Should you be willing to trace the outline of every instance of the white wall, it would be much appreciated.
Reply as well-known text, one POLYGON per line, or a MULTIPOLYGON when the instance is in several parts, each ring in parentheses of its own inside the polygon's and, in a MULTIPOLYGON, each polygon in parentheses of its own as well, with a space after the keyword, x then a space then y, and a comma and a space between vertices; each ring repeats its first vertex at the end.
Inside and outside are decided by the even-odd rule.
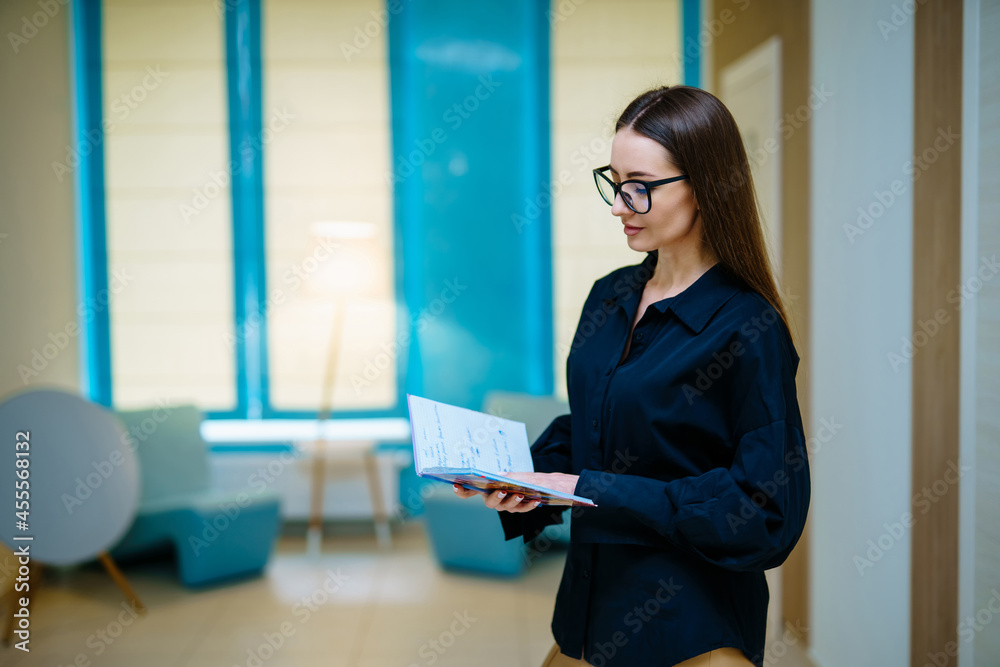
MULTIPOLYGON (((994 268, 986 268, 985 257, 995 262, 1000 255, 1000 118, 1000 43, 996 39, 1000 26, 1000 0, 981 0, 976 18, 979 30, 978 97, 978 127, 973 128, 978 154, 976 192, 978 220, 974 251, 964 264, 968 270, 962 274, 972 288, 977 287, 973 275, 983 278, 974 309, 975 361, 975 379, 974 394, 962 400, 974 401, 975 427, 975 553, 972 607, 961 611, 976 618, 976 623, 963 626, 974 630, 973 664, 977 667, 987 667, 1000 664, 1000 631, 995 627, 1000 619, 1000 491, 1000 384, 1000 281, 994 268)), ((960 632, 960 643, 969 636, 960 632)))
POLYGON ((812 6, 812 83, 834 93, 812 123, 811 223, 812 305, 812 412, 814 425, 827 419, 841 425, 829 441, 817 432, 811 457, 813 473, 811 595, 812 656, 818 666, 872 665, 905 667, 909 665, 910 532, 887 530, 910 510, 911 460, 911 366, 906 362, 893 369, 887 355, 900 351, 903 338, 911 335, 912 255, 912 184, 905 167, 913 152, 913 16, 893 24, 893 0, 816 0, 812 6), (844 226, 858 225, 858 207, 871 207, 877 215, 851 242, 844 226), (873 563, 860 574, 856 559, 870 557, 873 563), (876 191, 889 191, 880 214, 876 191), (883 554, 867 551, 882 538, 883 554), (882 33, 880 19, 897 29, 882 33), (894 180, 901 194, 890 195, 894 180))
MULTIPOLYGON (((962 192, 961 273, 963 277, 975 271, 979 252, 979 138, 977 129, 979 124, 980 51, 980 0, 964 0, 963 12, 962 153, 962 192)), ((977 303, 972 299, 960 313, 960 393, 963 398, 960 402, 960 426, 959 455, 964 465, 975 465, 977 452, 976 433, 976 401, 969 398, 976 396, 977 368, 977 303)), ((968 477, 959 488, 959 588, 958 614, 961 619, 975 614, 976 592, 976 482, 979 475, 978 469, 976 475, 968 477)), ((973 667, 975 645, 962 644, 956 667, 973 667)))
MULTIPOLYGON (((311 497, 312 458, 302 452, 293 456, 268 453, 234 453, 214 452, 210 458, 213 488, 220 493, 234 495, 244 492, 254 495, 262 492, 278 494, 281 501, 281 515, 284 520, 304 521, 309 518, 311 497)), ((325 520, 371 520, 373 516, 373 502, 364 461, 358 451, 339 453, 332 447, 325 468, 324 500, 322 514, 325 520)), ((401 508, 399 494, 399 471, 410 464, 409 453, 380 453, 376 459, 383 504, 391 517, 398 517, 409 508, 401 508)))

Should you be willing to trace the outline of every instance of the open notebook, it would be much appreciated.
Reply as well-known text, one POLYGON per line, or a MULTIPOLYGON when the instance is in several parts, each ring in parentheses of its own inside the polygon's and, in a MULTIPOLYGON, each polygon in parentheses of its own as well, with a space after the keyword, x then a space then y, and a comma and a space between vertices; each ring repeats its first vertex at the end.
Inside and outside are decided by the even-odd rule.
POLYGON ((534 472, 533 464, 524 424, 492 415, 454 406, 407 394, 416 473, 421 476, 459 484, 466 488, 487 493, 501 489, 523 494, 526 499, 540 500, 547 505, 571 505, 596 506, 589 499, 504 477, 505 472, 534 472))

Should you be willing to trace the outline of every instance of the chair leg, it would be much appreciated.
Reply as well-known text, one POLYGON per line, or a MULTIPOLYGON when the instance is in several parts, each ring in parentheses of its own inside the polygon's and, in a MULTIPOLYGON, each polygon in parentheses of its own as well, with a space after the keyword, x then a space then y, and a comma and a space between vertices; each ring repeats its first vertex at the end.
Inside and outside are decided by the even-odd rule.
POLYGON ((17 608, 17 602, 14 587, 15 583, 12 579, 10 590, 4 594, 0 600, 4 602, 5 610, 9 615, 6 622, 3 637, 3 645, 8 647, 12 644, 15 625, 15 619, 14 615, 17 608))
POLYGON ((118 568, 111 557, 106 551, 102 551, 99 555, 99 559, 109 575, 123 592, 130 603, 137 613, 146 613, 146 608, 137 596, 127 580, 118 568))
POLYGON ((370 447, 364 455, 370 496, 372 505, 377 538, 380 547, 387 547, 391 545, 391 532, 389 527, 388 518, 381 486, 381 480, 376 452, 370 447))
POLYGON ((322 549, 323 525, 323 511, 326 476, 326 455, 327 441, 318 439, 314 444, 315 448, 312 453, 312 464, 310 482, 310 510, 307 528, 307 553, 314 554, 320 553, 322 549))

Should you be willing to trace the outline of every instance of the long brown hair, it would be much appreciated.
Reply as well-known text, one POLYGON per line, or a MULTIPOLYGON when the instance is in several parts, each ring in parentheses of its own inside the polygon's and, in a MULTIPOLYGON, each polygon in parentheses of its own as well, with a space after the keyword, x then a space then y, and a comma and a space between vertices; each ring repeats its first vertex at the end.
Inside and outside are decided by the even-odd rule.
POLYGON ((640 95, 627 106, 616 123, 615 132, 627 128, 660 144, 668 151, 671 162, 689 177, 701 215, 705 241, 722 264, 768 301, 781 317, 790 334, 791 329, 779 291, 776 286, 767 252, 748 160, 737 124, 729 111, 715 96, 701 89, 685 86, 654 88, 640 95))

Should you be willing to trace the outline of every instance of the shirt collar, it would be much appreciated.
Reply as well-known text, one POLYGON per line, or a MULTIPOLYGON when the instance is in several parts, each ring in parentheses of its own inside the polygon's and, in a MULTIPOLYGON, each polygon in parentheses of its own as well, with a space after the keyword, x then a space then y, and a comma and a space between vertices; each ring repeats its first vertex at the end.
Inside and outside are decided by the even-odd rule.
MULTIPOLYGON (((697 335, 701 332, 715 313, 734 295, 741 289, 741 282, 719 262, 711 267, 686 289, 674 297, 661 300, 651 305, 661 314, 670 310, 690 329, 697 335)), ((629 291, 625 298, 618 300, 618 305, 624 306, 634 300, 637 302, 646 283, 653 274, 657 261, 658 251, 654 250, 648 253, 642 263, 633 267, 635 280, 640 288, 629 291)))

